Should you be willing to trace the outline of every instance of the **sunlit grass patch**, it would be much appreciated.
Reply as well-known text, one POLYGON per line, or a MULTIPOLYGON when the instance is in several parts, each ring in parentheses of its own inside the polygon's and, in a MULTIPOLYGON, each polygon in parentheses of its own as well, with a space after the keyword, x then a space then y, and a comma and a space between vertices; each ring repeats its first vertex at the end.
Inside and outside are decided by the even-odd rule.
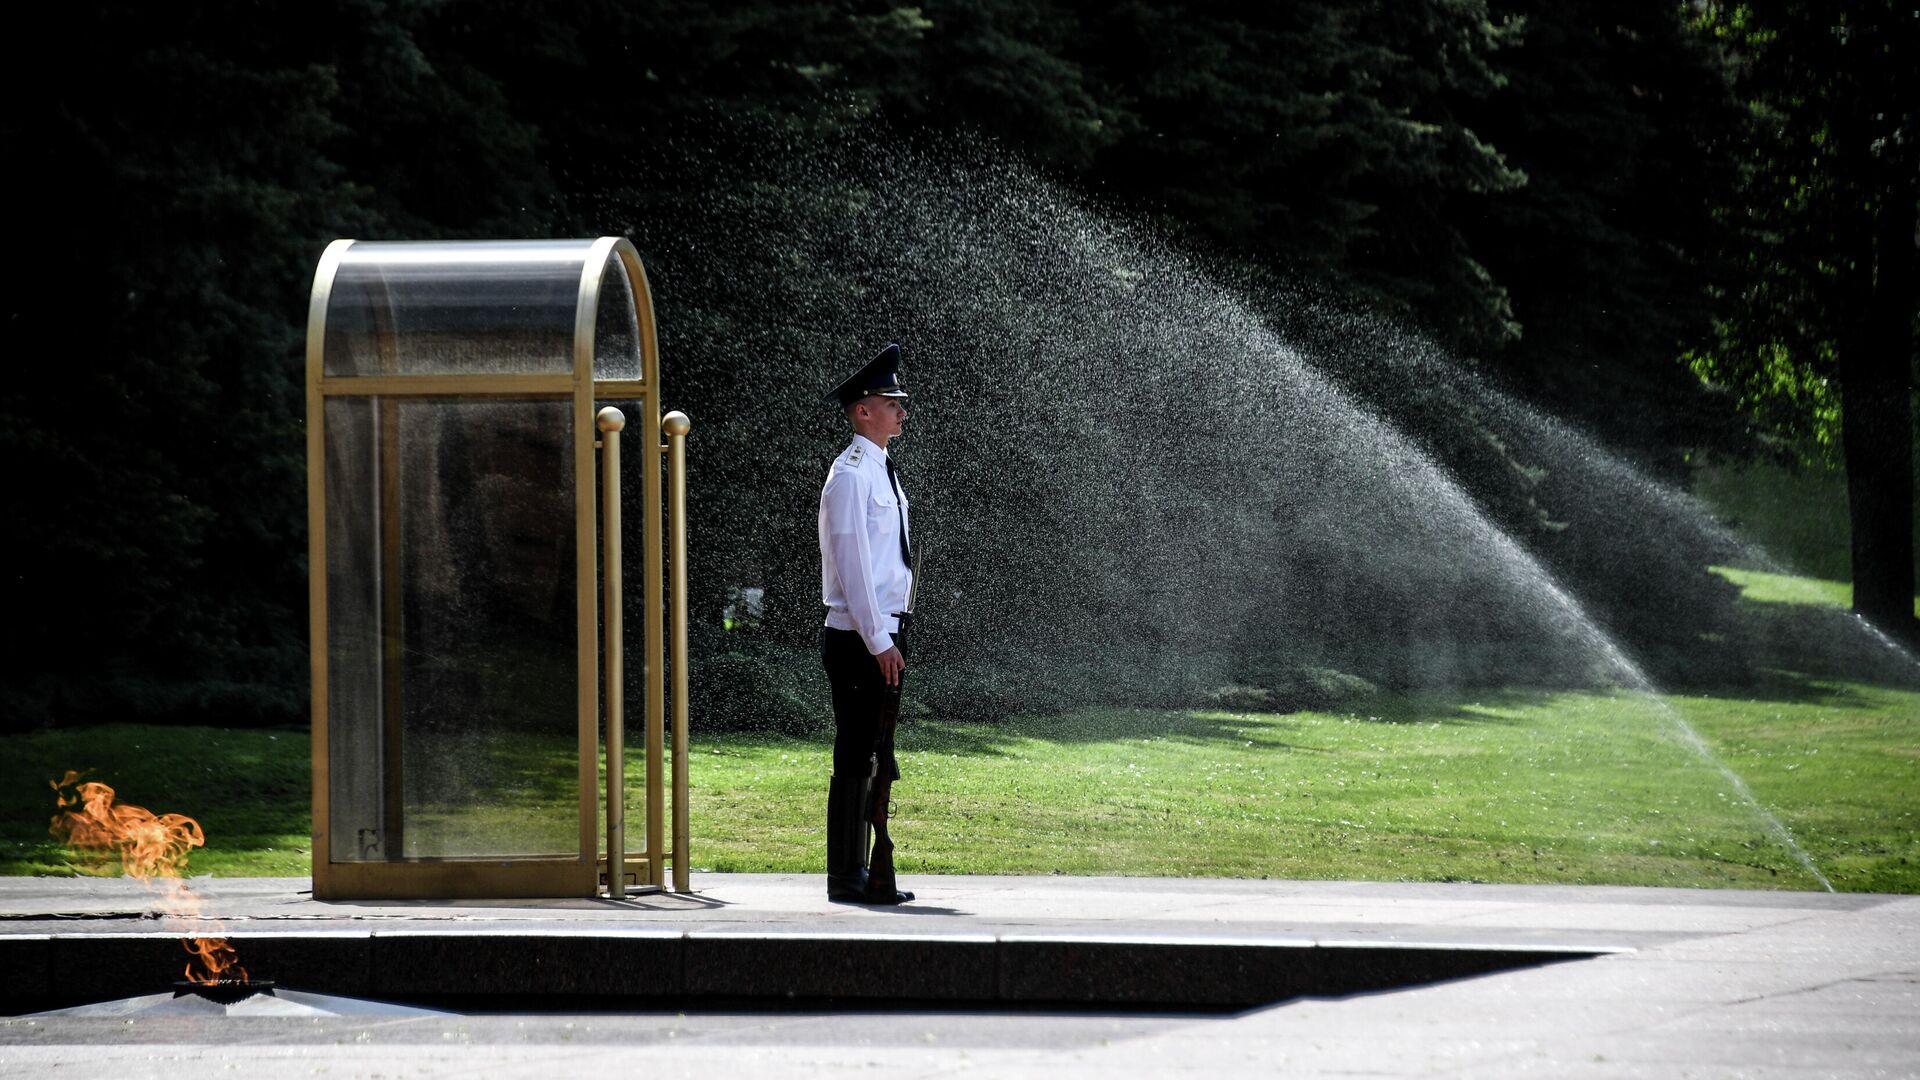
MULTIPOLYGON (((1803 605, 1847 610, 1852 606, 1853 592, 1851 583, 1789 574, 1761 571, 1728 566, 1711 566, 1709 570, 1741 588, 1743 599, 1756 603, 1803 605)), ((1920 595, 1915 598, 1915 614, 1920 617, 1920 595)))
MULTIPOLYGON (((1791 467, 1777 463, 1725 461, 1702 464, 1693 471, 1693 492, 1724 524, 1793 571, 1785 573, 1719 566, 1709 568, 1742 588, 1745 598, 1754 602, 1850 608, 1852 604, 1850 534, 1845 474, 1841 470, 1813 465, 1791 467)), ((1915 569, 1920 573, 1920 551, 1915 552, 1915 569)), ((1920 617, 1920 596, 1916 596, 1915 613, 1920 617)), ((1915 523, 1920 527, 1920 508, 1916 508, 1915 523)))
POLYGON ((1797 604, 1846 609, 1852 605, 1852 588, 1849 582, 1830 581, 1817 578, 1724 566, 1710 566, 1709 570, 1739 587, 1743 598, 1756 603, 1797 604))

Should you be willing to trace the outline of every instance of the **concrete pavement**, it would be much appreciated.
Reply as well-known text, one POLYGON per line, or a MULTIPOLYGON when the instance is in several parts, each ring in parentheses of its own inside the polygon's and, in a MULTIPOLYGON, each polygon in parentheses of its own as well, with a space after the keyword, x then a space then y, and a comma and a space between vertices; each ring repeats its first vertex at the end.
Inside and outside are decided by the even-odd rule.
MULTIPOLYGON (((358 951, 377 970, 431 938, 463 955, 491 955, 481 941, 535 942, 531 956, 568 956, 557 968, 616 966, 634 942, 676 942, 684 968, 674 996, 600 1003, 591 995, 501 998, 503 1010, 392 1016, 38 1016, 0 1020, 0 1075, 111 1071, 118 1078, 219 1068, 255 1075, 550 1075, 557 1070, 615 1069, 669 1076, 777 1076, 878 1069, 895 1076, 1563 1076, 1920 1077, 1920 898, 1802 893, 1526 886, 1130 879, 914 877, 922 901, 894 911, 827 904, 814 878, 696 874, 696 895, 597 901, 318 903, 297 878, 196 881, 204 920, 219 917, 242 952, 298 959, 289 942, 304 941, 311 960, 358 951), (1234 958, 1257 990, 1261 973, 1365 969, 1371 956, 1528 955, 1588 957, 1364 993, 1322 992, 1224 1013, 1070 1003, 1076 965, 1122 982, 1203 984, 1218 957, 1234 958), (784 946, 815 966, 835 950, 888 958, 918 991, 839 1002, 683 993, 690 986, 793 986, 808 974, 771 960, 784 946), (984 994, 931 1002, 924 991, 985 956, 1001 975, 965 985, 1005 989, 1009 964, 1056 994, 1045 1008, 984 994)), ((155 916, 153 901, 132 882, 0 878, 0 956, 17 980, 82 978, 61 968, 77 957, 120 963, 210 924, 155 916)), ((150 975, 94 972, 95 1000, 154 990, 150 975)), ((522 972, 529 990, 569 984, 522 972)), ((299 965, 275 974, 294 986, 299 965)))

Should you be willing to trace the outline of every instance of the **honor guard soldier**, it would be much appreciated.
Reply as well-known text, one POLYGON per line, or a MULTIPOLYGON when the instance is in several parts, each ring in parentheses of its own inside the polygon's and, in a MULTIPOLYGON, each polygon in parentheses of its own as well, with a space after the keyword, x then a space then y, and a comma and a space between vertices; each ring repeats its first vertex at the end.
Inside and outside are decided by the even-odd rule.
POLYGON ((828 898, 878 904, 898 904, 914 898, 896 887, 886 821, 891 782, 899 775, 892 744, 905 662, 899 642, 913 578, 908 502, 888 450, 907 418, 906 393, 897 377, 902 354, 897 344, 891 344, 824 396, 841 407, 855 432, 850 444, 832 461, 820 498, 818 525, 822 570, 822 596, 827 612, 822 638, 822 661, 830 683, 836 728, 827 816, 828 898))

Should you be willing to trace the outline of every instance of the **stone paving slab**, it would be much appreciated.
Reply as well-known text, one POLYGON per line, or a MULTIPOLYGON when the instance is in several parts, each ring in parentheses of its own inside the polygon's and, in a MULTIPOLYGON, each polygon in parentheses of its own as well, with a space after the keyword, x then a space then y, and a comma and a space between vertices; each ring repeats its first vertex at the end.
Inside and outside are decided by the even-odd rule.
MULTIPOLYGON (((1304 998, 1230 1014, 887 1008, 840 1010, 648 1009, 617 1014, 441 1016, 394 1020, 234 1018, 167 1023, 0 1018, 0 1075, 141 1077, 226 1070, 248 1075, 540 1076, 594 1067, 659 1076, 744 1077, 884 1072, 891 1077, 1235 1076, 1920 1077, 1920 897, 1608 888, 1051 878, 914 878, 919 913, 826 904, 815 878, 696 875, 697 896, 604 901, 361 904, 315 903, 299 879, 200 881, 194 889, 236 935, 306 933, 312 940, 447 939, 484 931, 584 941, 673 937, 741 941, 784 935, 868 947, 903 937, 910 948, 1016 938, 1293 942, 1359 949, 1408 945, 1601 947, 1627 950, 1592 959, 1463 978, 1398 991, 1304 998)), ((168 939, 204 923, 152 917, 156 907, 127 882, 0 878, 0 944, 80 948, 87 937, 168 939)), ((728 963, 753 964, 751 948, 728 963)))
MULTIPOLYGON (((818 877, 790 875, 694 875, 692 895, 654 894, 617 901, 592 898, 465 901, 315 901, 302 878, 197 878, 187 883, 205 918, 225 921, 235 929, 291 924, 357 929, 382 922, 594 927, 823 932, 858 926, 860 933, 976 933, 1035 928, 1159 934, 1189 932, 1215 937, 1241 928, 1260 936, 1282 933, 1404 940, 1405 935, 1477 943, 1535 929, 1558 940, 1599 936, 1621 944, 1747 930, 1819 914, 1874 907, 1889 898, 1851 894, 1592 887, 1056 877, 934 877, 917 879, 921 900, 895 909, 828 903, 818 877)), ((0 933, 125 929, 125 919, 155 918, 171 909, 161 892, 121 878, 0 878, 0 933)))

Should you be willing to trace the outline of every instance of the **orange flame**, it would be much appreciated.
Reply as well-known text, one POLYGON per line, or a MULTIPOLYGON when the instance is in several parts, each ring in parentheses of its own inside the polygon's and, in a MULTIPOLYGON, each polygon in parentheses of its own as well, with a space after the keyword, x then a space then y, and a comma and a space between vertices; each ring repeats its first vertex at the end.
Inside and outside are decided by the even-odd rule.
MULTIPOLYGON (((162 888, 162 905, 169 914, 197 920, 201 903, 182 882, 190 851, 206 842, 199 822, 180 814, 155 815, 144 807, 115 802, 115 789, 101 782, 80 782, 82 774, 70 769, 61 780, 51 781, 60 811, 53 817, 49 832, 91 861, 95 872, 103 872, 108 861, 117 858, 124 873, 151 885, 158 879, 162 888)), ((209 984, 225 979, 245 980, 248 976, 230 943, 223 937, 188 937, 182 942, 190 957, 184 977, 191 982, 209 984)))

